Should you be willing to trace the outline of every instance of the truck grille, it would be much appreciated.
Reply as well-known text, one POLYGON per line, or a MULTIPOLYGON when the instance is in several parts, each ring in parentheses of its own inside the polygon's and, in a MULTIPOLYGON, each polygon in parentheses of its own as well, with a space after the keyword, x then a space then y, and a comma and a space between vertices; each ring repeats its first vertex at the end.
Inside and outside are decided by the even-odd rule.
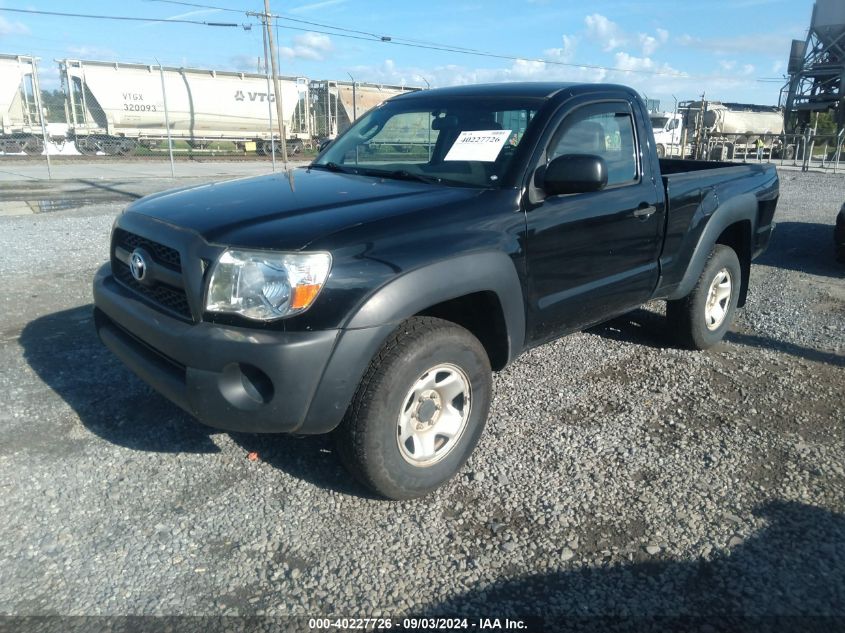
POLYGON ((169 247, 129 232, 117 227, 114 232, 114 245, 122 248, 129 252, 140 246, 149 252, 158 263, 168 268, 177 272, 181 272, 181 259, 178 251, 169 247))
POLYGON ((141 247, 151 255, 156 264, 181 274, 181 258, 177 250, 116 227, 114 236, 111 263, 113 276, 120 283, 156 306, 180 318, 191 321, 192 316, 185 289, 158 282, 152 285, 139 283, 132 275, 129 266, 114 254, 118 248, 130 253, 136 248, 141 247))

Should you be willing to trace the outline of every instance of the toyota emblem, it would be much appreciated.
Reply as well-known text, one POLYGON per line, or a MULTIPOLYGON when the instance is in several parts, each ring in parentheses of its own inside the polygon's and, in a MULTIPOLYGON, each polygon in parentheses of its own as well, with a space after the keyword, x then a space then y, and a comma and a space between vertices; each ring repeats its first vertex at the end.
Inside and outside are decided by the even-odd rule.
POLYGON ((129 263, 130 271, 134 279, 139 282, 143 280, 147 271, 147 263, 141 250, 136 248, 131 254, 129 263))

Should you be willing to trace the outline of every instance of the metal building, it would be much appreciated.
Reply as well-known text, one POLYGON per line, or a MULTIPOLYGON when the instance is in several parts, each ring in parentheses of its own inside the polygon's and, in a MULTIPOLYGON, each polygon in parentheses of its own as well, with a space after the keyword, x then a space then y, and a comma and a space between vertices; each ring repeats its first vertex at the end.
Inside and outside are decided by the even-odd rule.
POLYGON ((790 80, 785 88, 787 95, 785 106, 788 130, 799 131, 809 126, 811 112, 834 110, 839 129, 845 127, 845 51, 845 2, 841 0, 815 0, 810 27, 806 41, 793 40, 788 69, 790 80))

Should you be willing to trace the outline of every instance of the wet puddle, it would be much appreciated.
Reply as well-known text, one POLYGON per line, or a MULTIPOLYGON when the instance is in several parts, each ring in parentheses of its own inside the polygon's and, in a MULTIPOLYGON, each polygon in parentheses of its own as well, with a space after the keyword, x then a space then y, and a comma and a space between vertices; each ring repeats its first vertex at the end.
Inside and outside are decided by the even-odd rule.
POLYGON ((125 197, 121 196, 113 197, 107 199, 101 198, 83 198, 79 197, 59 199, 26 200, 0 201, 0 216, 28 215, 39 213, 46 213, 94 205, 125 201, 125 197))

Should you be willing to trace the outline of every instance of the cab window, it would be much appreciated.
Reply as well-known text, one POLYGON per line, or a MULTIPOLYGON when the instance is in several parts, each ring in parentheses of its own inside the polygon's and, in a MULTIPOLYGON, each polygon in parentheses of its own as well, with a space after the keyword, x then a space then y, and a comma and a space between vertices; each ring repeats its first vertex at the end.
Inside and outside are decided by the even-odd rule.
POLYGON ((600 156, 605 160, 608 171, 608 187, 633 183, 639 181, 639 168, 637 159, 636 144, 632 116, 627 104, 604 104, 584 106, 574 111, 565 118, 552 140, 547 157, 549 161, 559 156, 570 154, 587 154, 600 156))

